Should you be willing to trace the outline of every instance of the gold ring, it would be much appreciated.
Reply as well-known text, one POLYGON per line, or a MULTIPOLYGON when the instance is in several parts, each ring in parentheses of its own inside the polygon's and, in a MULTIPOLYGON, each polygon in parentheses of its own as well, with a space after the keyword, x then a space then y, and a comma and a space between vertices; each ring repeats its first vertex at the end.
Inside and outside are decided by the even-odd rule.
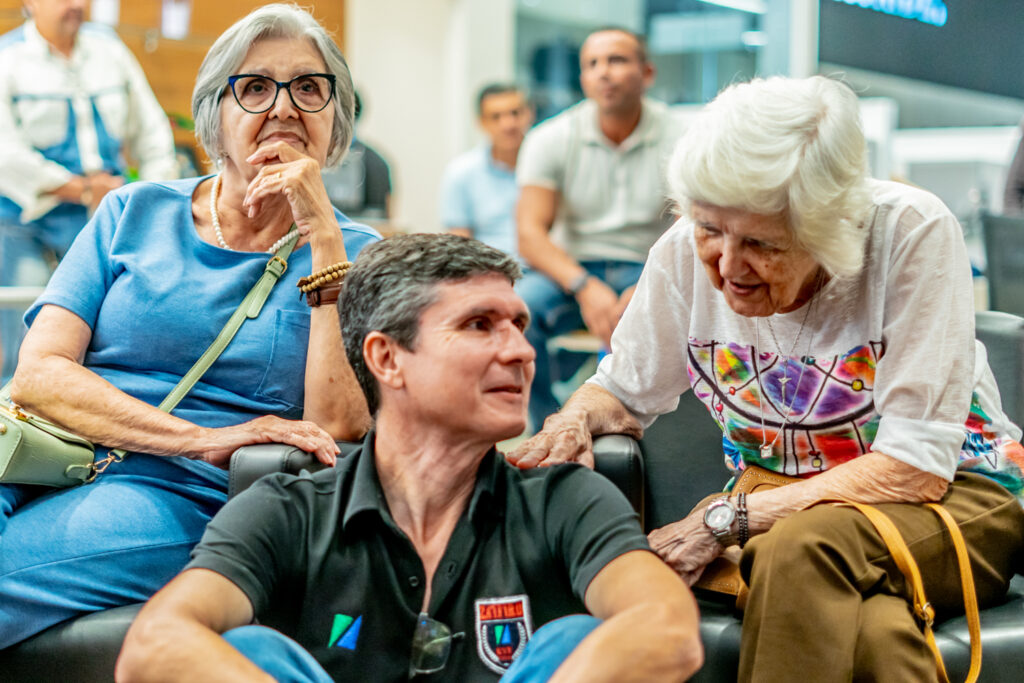
POLYGON ((275 180, 280 180, 282 177, 282 173, 280 172, 276 172, 275 175, 275 180))

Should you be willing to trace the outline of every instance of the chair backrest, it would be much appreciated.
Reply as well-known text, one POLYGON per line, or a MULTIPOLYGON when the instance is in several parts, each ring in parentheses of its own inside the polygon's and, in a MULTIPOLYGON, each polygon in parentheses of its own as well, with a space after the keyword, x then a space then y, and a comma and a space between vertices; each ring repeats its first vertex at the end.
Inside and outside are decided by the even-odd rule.
POLYGON ((989 294, 989 308, 1024 316, 1024 217, 986 214, 981 217, 987 262, 986 271, 989 294))
POLYGON ((649 530, 680 520, 704 497, 723 488, 731 476, 724 462, 721 431, 704 406, 690 391, 681 396, 679 406, 674 412, 660 416, 646 431, 641 441, 647 484, 645 526, 649 530))
POLYGON ((998 311, 981 311, 976 313, 976 337, 986 345, 989 362, 999 388, 1004 412, 1019 426, 1024 426, 1024 318, 1014 314, 998 311))

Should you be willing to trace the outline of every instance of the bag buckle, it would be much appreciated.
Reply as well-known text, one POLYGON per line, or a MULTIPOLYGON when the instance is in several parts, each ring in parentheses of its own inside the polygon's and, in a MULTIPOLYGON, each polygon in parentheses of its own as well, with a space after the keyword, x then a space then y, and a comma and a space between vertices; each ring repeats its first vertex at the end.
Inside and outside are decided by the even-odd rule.
POLYGON ((287 261, 286 261, 276 254, 267 262, 266 270, 271 270, 279 277, 287 271, 288 265, 287 261), (280 266, 276 265, 275 260, 280 266))
POLYGON ((14 416, 17 419, 25 422, 29 422, 29 417, 21 408, 18 404, 11 402, 10 405, 10 411, 14 416))
POLYGON ((105 472, 108 467, 113 463, 121 462, 123 457, 119 458, 114 455, 111 451, 106 457, 92 464, 92 471, 88 478, 83 483, 91 483, 99 475, 105 472))
POLYGON ((931 628, 934 622, 935 612, 929 601, 922 604, 915 604, 914 609, 915 616, 927 627, 931 628))

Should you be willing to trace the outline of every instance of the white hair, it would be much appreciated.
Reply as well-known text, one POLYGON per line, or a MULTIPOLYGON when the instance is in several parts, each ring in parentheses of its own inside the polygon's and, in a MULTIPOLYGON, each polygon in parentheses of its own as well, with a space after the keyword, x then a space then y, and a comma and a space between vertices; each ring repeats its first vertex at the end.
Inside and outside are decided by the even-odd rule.
POLYGON ((863 268, 866 229, 860 224, 871 204, 866 181, 866 146, 859 118, 859 107, 856 95, 845 84, 821 75, 803 79, 775 77, 730 86, 719 94, 693 122, 676 146, 668 167, 668 192, 683 213, 695 202, 767 215, 784 214, 798 244, 807 250, 829 274, 839 277, 851 277, 863 268))
POLYGON ((222 135, 219 113, 220 104, 228 89, 228 77, 234 74, 241 65, 253 44, 261 40, 281 38, 310 41, 324 59, 328 72, 336 78, 334 120, 325 168, 337 165, 344 157, 352 138, 354 125, 354 88, 349 70, 342 54, 325 29, 305 10, 294 4, 269 4, 255 10, 228 28, 213 44, 200 66, 192 98, 192 111, 197 137, 211 159, 217 159, 223 154, 222 135))

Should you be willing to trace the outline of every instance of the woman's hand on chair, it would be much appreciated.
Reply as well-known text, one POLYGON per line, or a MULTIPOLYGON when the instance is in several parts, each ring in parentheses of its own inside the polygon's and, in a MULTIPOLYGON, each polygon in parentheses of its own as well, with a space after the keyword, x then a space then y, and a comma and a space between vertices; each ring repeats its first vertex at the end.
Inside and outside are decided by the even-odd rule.
POLYGON ((262 443, 284 443, 314 454, 319 461, 330 466, 334 465, 339 449, 329 434, 313 422, 301 420, 288 420, 274 416, 267 415, 237 425, 220 428, 211 428, 202 430, 199 448, 188 455, 226 469, 234 451, 243 446, 262 443))
POLYGON ((544 467, 569 462, 577 462, 593 469, 594 465, 593 444, 592 437, 586 423, 586 416, 578 411, 555 413, 546 419, 542 431, 525 441, 506 456, 507 461, 523 470, 539 466, 544 467))

